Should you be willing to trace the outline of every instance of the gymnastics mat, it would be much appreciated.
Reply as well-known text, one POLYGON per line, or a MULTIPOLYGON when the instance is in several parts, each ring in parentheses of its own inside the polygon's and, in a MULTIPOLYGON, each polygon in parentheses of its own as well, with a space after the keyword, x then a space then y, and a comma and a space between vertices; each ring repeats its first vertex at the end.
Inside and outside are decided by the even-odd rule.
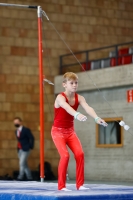
POLYGON ((85 186, 90 188, 89 190, 79 191, 76 190, 75 184, 67 184, 67 188, 71 190, 73 190, 68 192, 62 191, 58 191, 57 188, 57 183, 45 182, 41 182, 31 181, 27 182, 17 181, 0 181, 0 200, 133 200, 133 186, 114 185, 100 184, 85 184, 85 186))

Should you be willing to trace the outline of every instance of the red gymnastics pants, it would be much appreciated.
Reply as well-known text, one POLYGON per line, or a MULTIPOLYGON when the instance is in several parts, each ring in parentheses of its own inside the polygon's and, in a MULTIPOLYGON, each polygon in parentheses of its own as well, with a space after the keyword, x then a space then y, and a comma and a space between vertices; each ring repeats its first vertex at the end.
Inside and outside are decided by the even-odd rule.
POLYGON ((58 128, 53 126, 51 132, 52 138, 57 149, 60 155, 60 159, 58 169, 58 189, 60 190, 65 187, 66 187, 66 178, 67 170, 69 159, 69 153, 67 147, 67 146, 70 148, 74 155, 76 162, 76 186, 78 190, 80 186, 84 184, 84 153, 80 142, 74 130, 74 128, 67 128, 69 129, 63 128, 58 128))

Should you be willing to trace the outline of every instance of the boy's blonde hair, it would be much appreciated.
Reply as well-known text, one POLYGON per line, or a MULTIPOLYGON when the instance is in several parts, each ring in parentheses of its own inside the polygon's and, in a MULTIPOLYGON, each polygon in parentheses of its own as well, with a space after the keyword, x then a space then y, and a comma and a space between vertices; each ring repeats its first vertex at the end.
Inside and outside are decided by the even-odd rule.
POLYGON ((74 80, 78 80, 78 76, 74 73, 72 72, 68 72, 63 75, 63 80, 64 84, 67 80, 72 80, 70 79, 74 80))

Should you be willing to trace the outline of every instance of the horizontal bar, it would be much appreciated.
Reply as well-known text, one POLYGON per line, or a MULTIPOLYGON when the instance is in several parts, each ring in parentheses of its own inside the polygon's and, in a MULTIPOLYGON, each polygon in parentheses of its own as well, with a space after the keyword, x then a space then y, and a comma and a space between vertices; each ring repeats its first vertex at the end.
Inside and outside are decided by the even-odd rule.
POLYGON ((5 6, 18 7, 29 8, 33 9, 37 9, 38 6, 33 6, 27 5, 15 4, 1 3, 0 2, 0 6, 5 6))

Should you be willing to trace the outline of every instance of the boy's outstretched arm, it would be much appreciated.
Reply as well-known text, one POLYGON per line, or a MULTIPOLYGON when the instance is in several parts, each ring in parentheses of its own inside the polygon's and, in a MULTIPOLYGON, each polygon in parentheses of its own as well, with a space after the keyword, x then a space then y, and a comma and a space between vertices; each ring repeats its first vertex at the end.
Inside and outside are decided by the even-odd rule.
POLYGON ((87 113, 88 114, 93 118, 98 120, 94 120, 99 124, 105 124, 105 126, 107 126, 106 122, 104 120, 97 116, 97 115, 93 108, 88 105, 84 97, 79 95, 79 102, 80 104, 87 113))
MULTIPOLYGON (((55 102, 55 107, 57 108, 61 107, 67 111, 65 112, 67 112, 71 115, 75 117, 78 112, 73 109, 66 101, 65 97, 59 94, 56 99, 55 102)), ((77 119, 80 121, 84 121, 88 118, 86 116, 81 114, 82 113, 79 113, 76 118, 77 119)))

